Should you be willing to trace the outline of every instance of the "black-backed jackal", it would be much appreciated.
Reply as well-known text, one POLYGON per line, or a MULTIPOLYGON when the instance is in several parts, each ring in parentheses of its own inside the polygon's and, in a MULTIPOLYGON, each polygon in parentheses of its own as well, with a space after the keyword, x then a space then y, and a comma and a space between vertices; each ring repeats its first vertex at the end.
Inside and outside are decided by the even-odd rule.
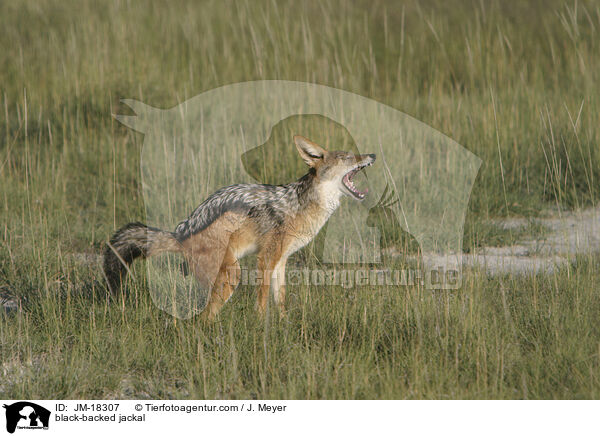
POLYGON ((271 288, 275 301, 283 313, 285 296, 285 268, 288 257, 311 241, 340 204, 340 197, 344 194, 358 200, 364 199, 367 191, 362 192, 355 187, 353 178, 361 169, 374 164, 375 154, 357 155, 341 151, 328 151, 304 137, 295 135, 294 141, 301 157, 309 167, 309 172, 295 182, 283 185, 239 184, 219 189, 198 206, 196 210, 172 232, 149 227, 140 223, 131 223, 118 230, 107 245, 104 255, 104 269, 110 289, 115 292, 119 289, 122 275, 136 257, 146 257, 164 252, 178 252, 184 256, 191 271, 199 282, 211 291, 203 315, 209 320, 214 318, 234 291, 240 280, 239 258, 257 252, 257 265, 263 279, 258 291, 258 309, 261 314, 265 312, 271 288))

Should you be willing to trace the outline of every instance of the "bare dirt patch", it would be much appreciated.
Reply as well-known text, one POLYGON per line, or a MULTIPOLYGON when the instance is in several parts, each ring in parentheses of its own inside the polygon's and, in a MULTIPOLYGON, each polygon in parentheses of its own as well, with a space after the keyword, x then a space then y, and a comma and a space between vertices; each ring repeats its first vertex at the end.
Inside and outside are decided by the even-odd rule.
MULTIPOLYGON (((476 268, 482 268, 492 275, 511 273, 517 274, 528 273, 552 273, 558 267, 566 265, 573 260, 575 255, 588 254, 600 251, 600 208, 575 211, 548 211, 545 217, 533 219, 534 223, 542 225, 548 231, 540 238, 523 240, 514 245, 499 247, 484 247, 477 249, 474 253, 463 255, 463 265, 476 268)), ((516 229, 531 225, 532 220, 523 218, 514 218, 510 219, 497 220, 495 224, 504 229, 516 229)))

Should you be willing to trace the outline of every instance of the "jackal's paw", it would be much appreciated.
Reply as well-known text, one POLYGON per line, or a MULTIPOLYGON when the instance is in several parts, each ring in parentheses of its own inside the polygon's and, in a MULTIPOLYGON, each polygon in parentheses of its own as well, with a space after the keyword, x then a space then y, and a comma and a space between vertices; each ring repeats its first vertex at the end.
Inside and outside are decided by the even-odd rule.
POLYGON ((267 310, 266 305, 255 304, 255 309, 260 318, 264 318, 266 314, 267 310))
POLYGON ((200 317, 200 318, 204 323, 209 324, 213 323, 215 320, 217 316, 217 314, 212 311, 208 308, 205 309, 205 310, 201 312, 200 317))
POLYGON ((284 306, 283 305, 279 305, 278 308, 279 318, 282 320, 286 319, 288 314, 288 313, 284 306))

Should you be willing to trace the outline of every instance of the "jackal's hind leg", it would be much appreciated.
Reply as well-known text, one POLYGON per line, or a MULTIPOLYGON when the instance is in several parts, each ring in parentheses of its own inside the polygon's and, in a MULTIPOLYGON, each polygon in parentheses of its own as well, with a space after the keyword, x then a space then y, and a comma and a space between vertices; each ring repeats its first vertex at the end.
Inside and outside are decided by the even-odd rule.
POLYGON ((224 259, 214 284, 208 297, 207 305, 202 313, 202 317, 208 321, 212 321, 218 314, 223 306, 231 296, 239 283, 241 275, 241 270, 238 262, 229 250, 224 259))

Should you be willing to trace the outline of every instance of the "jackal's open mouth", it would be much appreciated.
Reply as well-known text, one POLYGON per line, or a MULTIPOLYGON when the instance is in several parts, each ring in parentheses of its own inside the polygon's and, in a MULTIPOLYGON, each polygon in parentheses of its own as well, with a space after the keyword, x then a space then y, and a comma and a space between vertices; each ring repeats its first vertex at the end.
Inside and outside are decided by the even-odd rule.
POLYGON ((361 164, 355 168, 344 175, 342 179, 342 183, 353 196, 358 199, 362 200, 368 192, 368 188, 365 188, 364 191, 360 191, 354 184, 353 177, 363 169, 368 166, 372 166, 373 162, 372 160, 361 164))

